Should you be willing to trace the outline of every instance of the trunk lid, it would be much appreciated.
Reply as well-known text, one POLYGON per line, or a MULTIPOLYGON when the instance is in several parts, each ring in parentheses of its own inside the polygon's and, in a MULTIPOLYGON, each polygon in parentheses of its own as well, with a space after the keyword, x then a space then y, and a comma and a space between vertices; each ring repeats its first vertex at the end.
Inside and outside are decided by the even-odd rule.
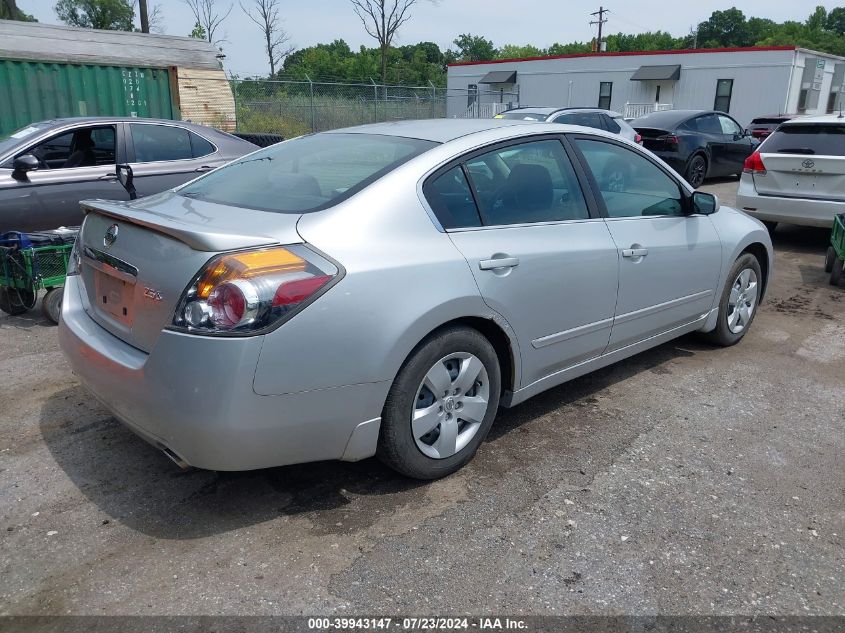
POLYGON ((302 243, 295 227, 300 215, 268 213, 191 199, 171 192, 128 203, 101 201, 83 201, 87 215, 78 239, 82 258, 80 276, 84 287, 86 312, 102 327, 125 342, 148 353, 152 350, 162 330, 170 324, 182 293, 207 261, 220 252, 279 244, 302 243))
POLYGON ((766 170, 766 174, 754 173, 754 182, 757 194, 837 201, 845 201, 845 122, 796 122, 783 123, 758 149, 766 170))
POLYGON ((642 138, 642 146, 652 151, 665 151, 678 149, 676 143, 671 144, 666 142, 666 138, 671 136, 671 131, 654 128, 639 128, 635 128, 636 132, 640 134, 642 138))

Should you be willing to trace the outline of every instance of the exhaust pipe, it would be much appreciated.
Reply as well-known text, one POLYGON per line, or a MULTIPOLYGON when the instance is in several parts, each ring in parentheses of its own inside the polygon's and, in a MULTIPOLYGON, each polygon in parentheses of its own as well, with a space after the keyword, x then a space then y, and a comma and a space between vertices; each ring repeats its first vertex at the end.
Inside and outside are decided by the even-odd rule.
POLYGON ((163 445, 159 447, 165 455, 172 461, 183 471, 189 471, 192 467, 188 463, 177 454, 169 448, 163 445))

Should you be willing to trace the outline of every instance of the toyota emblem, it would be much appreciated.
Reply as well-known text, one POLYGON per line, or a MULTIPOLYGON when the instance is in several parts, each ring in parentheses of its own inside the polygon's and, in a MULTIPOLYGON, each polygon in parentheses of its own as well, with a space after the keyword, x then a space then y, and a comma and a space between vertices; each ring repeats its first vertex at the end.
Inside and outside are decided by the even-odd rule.
POLYGON ((809 169, 813 168, 815 164, 813 160, 809 159, 807 159, 802 162, 802 166, 807 169, 809 169))
POLYGON ((107 230, 105 234, 103 239, 103 243, 106 248, 110 248, 115 242, 118 236, 119 228, 117 224, 112 224, 107 230))

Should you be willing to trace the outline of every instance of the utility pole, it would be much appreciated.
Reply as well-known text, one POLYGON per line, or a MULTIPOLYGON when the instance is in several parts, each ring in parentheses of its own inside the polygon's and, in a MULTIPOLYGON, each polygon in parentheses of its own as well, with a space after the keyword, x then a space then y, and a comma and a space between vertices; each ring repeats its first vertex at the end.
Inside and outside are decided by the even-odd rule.
POLYGON ((609 10, 603 8, 601 5, 598 11, 591 13, 592 16, 598 16, 598 19, 590 22, 590 25, 598 24, 598 34, 595 52, 602 52, 602 40, 603 24, 607 22, 608 20, 604 18, 604 14, 609 12, 609 10))
POLYGON ((147 0, 139 0, 139 15, 141 27, 141 31, 144 33, 149 33, 149 24, 148 15, 147 0))

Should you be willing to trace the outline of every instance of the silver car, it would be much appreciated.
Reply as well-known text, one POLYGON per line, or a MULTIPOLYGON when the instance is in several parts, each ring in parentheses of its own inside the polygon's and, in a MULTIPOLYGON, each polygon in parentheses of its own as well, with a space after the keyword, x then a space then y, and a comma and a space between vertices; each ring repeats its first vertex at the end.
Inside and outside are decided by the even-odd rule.
POLYGON ((749 329, 773 267, 769 234, 757 220, 719 204, 714 195, 692 191, 682 178, 635 144, 605 132, 510 120, 435 120, 370 125, 303 137, 255 152, 178 189, 129 203, 90 201, 65 289, 59 342, 80 380, 124 423, 183 466, 222 470, 241 470, 326 459, 357 460, 376 455, 407 476, 432 479, 453 472, 470 460, 492 425, 499 406, 511 407, 545 390, 689 332, 703 331, 721 346, 738 342, 749 329), (634 176, 623 190, 610 190, 597 174, 612 160, 627 160, 634 176))
POLYGON ((781 124, 746 161, 737 195, 737 204, 747 213, 763 221, 773 231, 779 223, 831 228, 835 214, 842 213, 845 206, 845 119, 836 115, 822 116, 797 118, 781 124))
POLYGON ((557 108, 553 107, 521 107, 511 109, 496 115, 494 118, 505 119, 537 121, 582 126, 607 131, 621 136, 637 143, 642 143, 642 138, 630 124, 626 121, 621 113, 600 108, 576 107, 557 108))
POLYGON ((188 122, 137 118, 83 117, 44 121, 32 124, 0 140, 0 234, 9 231, 33 231, 80 225, 83 218, 78 201, 87 198, 129 200, 129 195, 117 180, 116 165, 127 163, 133 168, 135 189, 140 196, 161 192, 181 184, 256 149, 255 145, 220 131, 188 122))

